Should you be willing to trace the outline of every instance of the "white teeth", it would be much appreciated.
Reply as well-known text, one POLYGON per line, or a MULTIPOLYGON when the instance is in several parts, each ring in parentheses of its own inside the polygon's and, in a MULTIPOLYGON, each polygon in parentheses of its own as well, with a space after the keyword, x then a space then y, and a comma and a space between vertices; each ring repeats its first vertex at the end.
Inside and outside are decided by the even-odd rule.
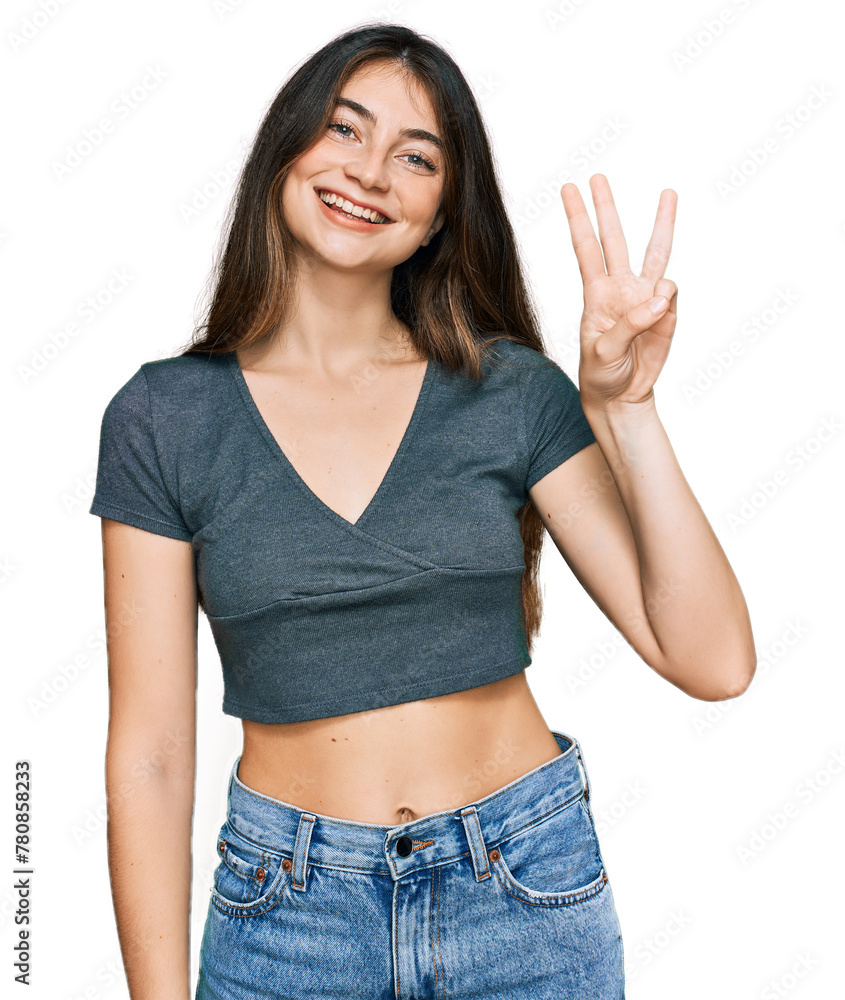
POLYGON ((318 193, 320 198, 328 205, 336 205, 347 213, 359 218, 364 218, 376 224, 382 224, 387 221, 386 217, 373 210, 356 205, 350 201, 342 199, 330 192, 320 191, 318 193))

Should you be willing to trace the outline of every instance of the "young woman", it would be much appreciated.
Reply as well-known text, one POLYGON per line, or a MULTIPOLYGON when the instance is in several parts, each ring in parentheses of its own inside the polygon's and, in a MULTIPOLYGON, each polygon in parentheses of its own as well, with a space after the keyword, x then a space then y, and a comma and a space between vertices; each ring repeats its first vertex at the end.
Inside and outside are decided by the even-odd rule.
POLYGON ((620 925, 591 813, 589 781, 578 741, 546 726, 524 675, 541 619, 537 572, 545 529, 585 589, 648 665, 694 698, 717 701, 743 692, 757 662, 746 605, 729 563, 682 475, 655 408, 653 388, 674 334, 677 288, 664 274, 672 240, 675 194, 663 191, 642 274, 633 274, 608 184, 599 174, 591 180, 601 239, 598 243, 576 186, 561 189, 585 290, 579 389, 545 354, 477 105, 461 72, 442 48, 403 26, 375 25, 342 34, 302 64, 280 91, 263 120, 241 178, 206 322, 182 354, 144 364, 110 401, 103 419, 94 513, 102 517, 107 623, 111 707, 107 754, 110 868, 120 938, 132 1000, 188 999, 198 601, 210 621, 225 676, 223 711, 243 720, 244 748, 232 769, 200 956, 198 1000, 284 997, 617 998, 625 995, 620 925), (140 758, 160 761, 154 780, 132 782, 140 758))

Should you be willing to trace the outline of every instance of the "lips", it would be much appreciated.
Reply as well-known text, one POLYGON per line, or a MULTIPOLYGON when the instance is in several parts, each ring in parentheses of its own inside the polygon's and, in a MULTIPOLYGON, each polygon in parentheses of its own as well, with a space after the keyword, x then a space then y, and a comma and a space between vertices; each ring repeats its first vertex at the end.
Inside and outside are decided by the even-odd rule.
MULTIPOLYGON (((378 213, 382 220, 374 224, 362 216, 357 216, 350 212, 345 212, 346 215, 359 219, 370 224, 383 225, 392 223, 394 221, 379 207, 356 199, 343 192, 327 188, 314 188, 315 192, 318 198, 323 201, 322 195, 333 194, 336 199, 350 202, 352 206, 378 213)), ((336 211, 344 211, 335 207, 338 203, 337 200, 333 206, 324 201, 327 207, 336 211)))

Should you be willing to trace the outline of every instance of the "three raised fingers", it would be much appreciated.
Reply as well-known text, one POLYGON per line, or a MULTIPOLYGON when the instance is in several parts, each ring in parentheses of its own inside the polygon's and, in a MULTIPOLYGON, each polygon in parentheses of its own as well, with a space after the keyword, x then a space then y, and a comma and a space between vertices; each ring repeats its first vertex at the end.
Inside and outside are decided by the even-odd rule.
MULTIPOLYGON (((630 273, 630 268, 627 245, 607 178, 601 174, 596 174, 589 179, 595 205, 601 243, 597 238, 585 205, 576 185, 570 182, 562 186, 561 194, 582 279, 585 285, 606 275, 630 273)), ((671 250, 678 195, 671 189, 661 191, 654 228, 644 256, 641 276, 654 282, 663 277, 671 250)))

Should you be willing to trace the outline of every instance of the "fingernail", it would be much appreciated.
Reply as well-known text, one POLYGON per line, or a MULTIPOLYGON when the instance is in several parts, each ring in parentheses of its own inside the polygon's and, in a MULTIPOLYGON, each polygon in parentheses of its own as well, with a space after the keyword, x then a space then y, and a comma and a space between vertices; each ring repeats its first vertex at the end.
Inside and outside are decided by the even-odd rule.
POLYGON ((659 313, 663 311, 668 303, 667 297, 660 296, 651 301, 649 305, 650 310, 654 313, 659 313))

